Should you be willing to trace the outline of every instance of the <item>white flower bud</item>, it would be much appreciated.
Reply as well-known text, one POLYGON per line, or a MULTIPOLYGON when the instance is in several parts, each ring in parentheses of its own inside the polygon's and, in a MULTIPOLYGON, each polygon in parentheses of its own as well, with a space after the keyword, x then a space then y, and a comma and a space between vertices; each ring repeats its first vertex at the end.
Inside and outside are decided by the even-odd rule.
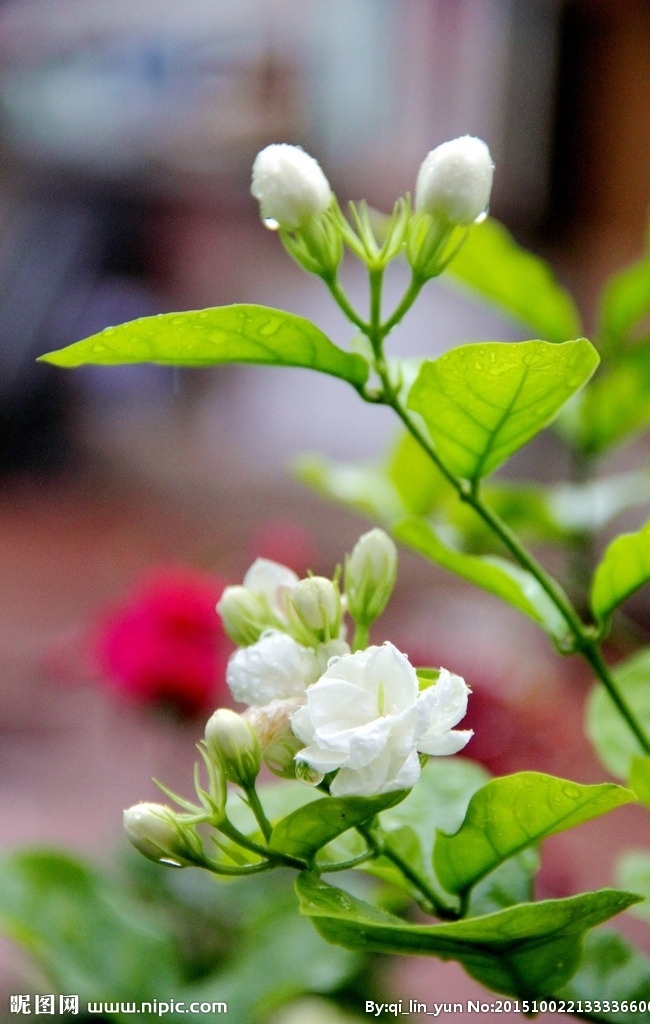
POLYGON ((219 708, 208 721, 205 730, 205 741, 208 752, 219 764, 228 780, 248 789, 253 786, 260 769, 260 746, 255 732, 250 723, 234 711, 224 708, 219 708))
POLYGON ((189 826, 183 826, 170 808, 162 804, 142 802, 124 811, 123 822, 128 839, 137 850, 150 860, 180 867, 201 863, 202 857, 195 832, 189 830, 189 826))
POLYGON ((296 639, 301 640, 308 644, 325 642, 338 637, 341 628, 342 614, 341 598, 338 586, 330 579, 318 575, 302 579, 291 591, 288 598, 289 606, 292 612, 290 624, 295 627, 296 639))
POLYGON ((216 607, 226 633, 235 643, 241 646, 247 646, 257 641, 262 633, 269 625, 268 615, 262 601, 245 586, 226 586, 216 607))
POLYGON ((350 554, 345 560, 344 581, 348 611, 355 621, 368 625, 376 619, 384 609, 393 590, 397 571, 397 549, 391 538, 382 529, 374 528, 361 536, 350 554))
POLYGON ((271 144, 258 153, 253 165, 251 192, 259 202, 262 217, 268 225, 290 231, 299 228, 311 218, 321 216, 329 207, 332 195, 330 186, 318 162, 298 146, 283 144, 271 144))
POLYGON ((438 146, 427 155, 420 168, 417 178, 415 196, 415 212, 425 212, 453 224, 471 225, 487 210, 492 186, 494 166, 488 147, 482 140, 471 136, 464 136, 438 146))

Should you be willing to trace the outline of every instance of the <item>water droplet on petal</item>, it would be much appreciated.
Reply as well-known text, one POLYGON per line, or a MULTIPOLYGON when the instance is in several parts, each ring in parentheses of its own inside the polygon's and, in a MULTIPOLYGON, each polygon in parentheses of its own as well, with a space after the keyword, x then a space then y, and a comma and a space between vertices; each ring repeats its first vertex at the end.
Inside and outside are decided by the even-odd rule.
POLYGON ((279 222, 273 218, 263 218, 263 223, 266 228, 270 230, 275 231, 279 230, 280 226, 279 222))

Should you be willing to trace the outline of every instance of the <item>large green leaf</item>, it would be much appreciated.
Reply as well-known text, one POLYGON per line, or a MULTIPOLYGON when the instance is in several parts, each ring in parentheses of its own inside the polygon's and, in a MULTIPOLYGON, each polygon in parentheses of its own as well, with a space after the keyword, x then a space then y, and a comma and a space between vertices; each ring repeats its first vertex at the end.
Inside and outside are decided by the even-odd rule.
POLYGON ((115 891, 113 881, 72 858, 53 851, 25 850, 5 855, 0 863, 0 923, 2 931, 27 951, 41 966, 59 992, 76 992, 82 1000, 138 1000, 158 997, 181 983, 177 953, 162 915, 115 891))
POLYGON ((424 362, 409 394, 408 407, 422 416, 442 461, 450 471, 473 482, 489 474, 552 421, 566 402, 583 386, 593 373, 598 363, 597 352, 586 338, 557 344, 541 341, 512 343, 488 342, 458 347, 431 361, 424 362))
POLYGON ((449 265, 445 274, 459 281, 495 304, 504 312, 530 328, 541 337, 553 342, 561 342, 580 335, 580 319, 575 305, 569 294, 559 285, 550 268, 543 260, 518 245, 508 231, 497 221, 487 218, 483 223, 472 227, 459 251, 449 265))
POLYGON ((585 937, 582 957, 578 969, 566 986, 556 993, 558 1000, 563 999, 568 1003, 573 1002, 575 1011, 582 1004, 584 1019, 610 1024, 638 1024, 647 1019, 647 1007, 650 1000, 650 961, 618 934, 612 932, 591 932, 585 937), (639 1010, 640 1002, 645 1009, 639 1010))
POLYGON ((357 950, 408 955, 431 955, 459 961, 472 976, 495 991, 522 997, 551 992, 566 982, 575 969, 580 957, 581 940, 586 931, 626 909, 639 900, 635 895, 615 890, 604 890, 563 899, 521 904, 494 913, 443 924, 427 925, 407 923, 325 883, 316 875, 306 872, 298 876, 296 886, 303 913, 311 917, 315 925, 328 940, 357 950))
POLYGON ((460 829, 453 835, 439 834, 434 847, 434 865, 439 880, 451 893, 462 894, 470 890, 477 882, 511 856, 553 834, 573 827, 635 799, 635 794, 614 784, 583 785, 536 772, 523 772, 492 780, 472 796, 465 819, 460 829))
POLYGON ((609 545, 595 571, 592 584, 590 598, 592 611, 598 620, 604 622, 611 616, 612 612, 632 594, 650 580, 650 521, 638 531, 617 536, 609 545))
POLYGON ((570 635, 570 629, 565 619, 535 578, 515 564, 497 556, 481 556, 466 554, 442 542, 431 525, 425 520, 413 517, 397 522, 392 530, 396 538, 426 557, 479 587, 497 596, 538 623, 560 644, 570 635))
MULTIPOLYGON (((614 775, 624 780, 628 779, 635 758, 644 756, 645 752, 618 711, 607 691, 602 685, 595 685, 588 700, 586 725, 587 733, 605 767, 614 775)), ((613 673, 614 683, 646 735, 650 737, 650 648, 645 648, 614 668, 613 673)))
POLYGON ((326 797, 299 808, 280 820, 274 827, 269 844, 272 850, 307 860, 315 853, 341 834, 372 818, 385 808, 404 799, 409 791, 403 790, 372 797, 326 797))
POLYGON ((306 367, 338 377, 360 388, 368 377, 368 364, 361 356, 338 349, 311 321, 290 313, 263 306, 239 304, 142 318, 105 330, 60 350, 41 356, 41 360, 62 367, 76 367, 87 364, 106 366, 145 362, 190 367, 206 367, 226 363, 250 363, 306 367))

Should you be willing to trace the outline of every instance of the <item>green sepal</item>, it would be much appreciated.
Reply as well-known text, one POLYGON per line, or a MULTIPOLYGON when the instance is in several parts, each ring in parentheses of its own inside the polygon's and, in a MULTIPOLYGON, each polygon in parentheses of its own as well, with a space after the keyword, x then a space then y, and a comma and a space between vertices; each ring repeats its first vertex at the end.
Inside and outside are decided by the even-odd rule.
POLYGON ((409 393, 408 407, 422 417, 442 462, 451 473, 475 483, 495 470, 515 452, 552 422, 566 402, 583 387, 598 365, 598 353, 585 338, 556 345, 545 341, 476 343, 455 348, 435 360, 424 362, 409 393))
POLYGON ((302 913, 308 916, 327 940, 354 950, 390 954, 435 956, 460 962, 470 975, 494 991, 521 997, 552 993, 570 978, 580 960, 582 938, 586 932, 638 902, 639 896, 617 890, 607 889, 562 899, 520 904, 490 914, 442 924, 412 924, 378 909, 342 890, 329 885, 312 872, 302 872, 295 881, 302 913))
POLYGON ((536 772, 522 772, 490 781, 472 796, 463 825, 454 835, 438 834, 434 849, 434 865, 437 877, 449 892, 460 895, 466 893, 484 877, 512 856, 554 834, 574 827, 635 799, 635 793, 614 784, 584 785, 536 772))
POLYGON ((71 368, 89 364, 106 366, 139 363, 152 363, 188 367, 207 367, 227 363, 249 363, 310 368, 342 379, 359 388, 366 382, 369 371, 368 364, 360 355, 341 350, 329 340, 323 332, 307 319, 284 311, 258 305, 238 304, 193 311, 163 314, 141 318, 105 330, 57 351, 40 356, 40 360, 62 367, 71 368))

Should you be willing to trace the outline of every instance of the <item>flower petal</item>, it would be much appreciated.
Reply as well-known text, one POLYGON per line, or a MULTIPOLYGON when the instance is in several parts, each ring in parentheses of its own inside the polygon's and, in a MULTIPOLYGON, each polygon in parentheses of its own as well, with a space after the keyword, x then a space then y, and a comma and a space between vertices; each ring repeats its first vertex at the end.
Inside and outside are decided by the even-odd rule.
POLYGON ((474 734, 474 730, 451 730, 441 735, 424 735, 418 742, 418 749, 423 753, 436 756, 455 754, 465 747, 468 742, 474 734))

